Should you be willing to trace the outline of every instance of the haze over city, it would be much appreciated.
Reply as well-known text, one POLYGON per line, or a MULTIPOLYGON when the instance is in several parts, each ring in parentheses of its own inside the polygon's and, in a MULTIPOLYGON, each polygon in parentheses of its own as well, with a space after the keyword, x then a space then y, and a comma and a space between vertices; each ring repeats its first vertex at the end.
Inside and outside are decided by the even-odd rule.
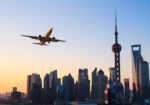
MULTIPOLYGON (((131 45, 136 44, 141 44, 142 50, 142 56, 146 61, 150 62, 150 51, 149 47, 150 43, 149 38, 150 40, 150 21, 148 21, 150 18, 150 12, 149 1, 132 0, 132 1, 127 0, 125 1, 114 0, 108 1, 71 1, 67 0, 67 2, 61 1, 52 1, 46 0, 42 2, 34 0, 32 1, 19 1, 15 0, 11 1, 6 0, 4 1, 0 1, 0 12, 1 16, 0 21, 0 37, 1 35, 0 42, 1 42, 0 46, 1 50, 0 57, 0 82, 1 86, 0 89, 0 93, 10 92, 13 86, 17 86, 19 91, 26 92, 27 75, 34 73, 40 74, 43 80, 45 74, 49 73, 53 70, 58 69, 58 77, 60 78, 71 73, 73 77, 77 80, 78 72, 78 68, 87 68, 90 80, 91 80, 91 73, 94 69, 96 67, 103 70, 109 78, 109 68, 114 66, 114 54, 111 49, 112 44, 114 43, 115 19, 115 8, 117 9, 118 27, 119 37, 118 35, 119 42, 122 46, 121 57, 121 79, 128 78, 130 79, 130 84, 132 84, 132 74, 131 45), (23 38, 19 35, 24 34, 38 35, 44 33, 48 27, 53 27, 53 31, 52 36, 55 36, 60 39, 64 39, 68 42, 64 43, 50 43, 49 46, 42 46, 34 45, 31 43, 36 41, 28 39, 23 38)), ((129 86, 132 88, 132 85, 129 86)))

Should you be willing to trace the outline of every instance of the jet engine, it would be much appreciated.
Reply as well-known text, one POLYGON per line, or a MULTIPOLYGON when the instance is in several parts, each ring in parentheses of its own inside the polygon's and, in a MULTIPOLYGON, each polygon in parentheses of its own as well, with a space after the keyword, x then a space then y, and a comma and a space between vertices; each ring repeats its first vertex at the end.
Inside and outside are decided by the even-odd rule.
POLYGON ((42 38, 41 34, 40 36, 39 34, 39 40, 43 39, 42 38))
POLYGON ((53 37, 53 40, 55 40, 55 37, 53 37))

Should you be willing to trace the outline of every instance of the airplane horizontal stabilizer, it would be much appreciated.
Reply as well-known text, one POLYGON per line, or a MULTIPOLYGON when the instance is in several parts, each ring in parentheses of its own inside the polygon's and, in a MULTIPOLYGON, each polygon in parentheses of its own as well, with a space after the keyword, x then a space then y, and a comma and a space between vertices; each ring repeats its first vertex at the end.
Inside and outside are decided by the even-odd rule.
MULTIPOLYGON (((40 43, 32 43, 34 44, 41 45, 40 43)), ((48 46, 47 44, 43 44, 43 45, 48 46)))

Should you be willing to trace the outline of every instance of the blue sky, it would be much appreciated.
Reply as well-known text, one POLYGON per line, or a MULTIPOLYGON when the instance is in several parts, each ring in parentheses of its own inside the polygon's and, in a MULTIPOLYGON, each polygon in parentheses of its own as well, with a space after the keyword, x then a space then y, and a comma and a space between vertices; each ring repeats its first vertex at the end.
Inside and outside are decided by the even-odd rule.
POLYGON ((19 0, 6 0, 4 1, 0 1, 0 43, 1 52, 0 59, 0 77, 4 78, 8 77, 9 80, 1 79, 0 83, 4 84, 4 86, 0 88, 0 92, 10 91, 13 85, 18 86, 21 91, 26 91, 26 76, 34 72, 41 74, 42 79, 46 73, 54 69, 58 69, 58 76, 61 77, 70 73, 77 79, 78 72, 78 68, 83 68, 87 67, 89 69, 89 73, 90 79, 92 70, 96 67, 103 69, 106 75, 109 75, 109 67, 114 66, 114 56, 111 47, 114 42, 114 28, 115 8, 117 9, 118 25, 119 38, 119 42, 122 46, 121 57, 121 69, 122 79, 127 78, 132 78, 131 66, 131 44, 142 44, 142 54, 145 60, 150 61, 150 51, 149 47, 150 43, 149 38, 150 40, 150 20, 149 22, 150 16, 150 1, 146 0, 110 0, 112 1, 104 0, 54 0, 56 1, 48 0, 41 1, 39 0, 19 0), (44 33, 48 27, 53 27, 53 31, 52 35, 59 39, 62 39, 68 41, 65 43, 51 43, 48 47, 44 47, 33 45, 32 42, 38 42, 27 38, 24 38, 19 35, 24 34, 28 34, 35 35, 44 34, 44 33), (25 84, 22 86, 21 80, 25 84))

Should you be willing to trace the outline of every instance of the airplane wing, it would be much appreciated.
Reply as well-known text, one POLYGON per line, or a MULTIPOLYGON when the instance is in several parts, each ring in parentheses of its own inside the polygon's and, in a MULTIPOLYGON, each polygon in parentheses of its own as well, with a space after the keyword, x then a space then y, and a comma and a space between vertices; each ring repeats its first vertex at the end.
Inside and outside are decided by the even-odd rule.
MULTIPOLYGON (((41 45, 40 43, 32 43, 34 44, 41 45)), ((43 44, 43 45, 48 46, 47 44, 43 44)))
POLYGON ((34 39, 39 39, 39 37, 37 36, 32 36, 26 35, 22 35, 20 36, 28 37, 34 39))
POLYGON ((55 42, 65 42, 67 41, 56 39, 52 40, 55 42))
POLYGON ((66 42, 66 41, 57 39, 56 40, 54 36, 53 38, 48 37, 50 38, 46 41, 51 42, 49 41, 56 42, 66 42))

